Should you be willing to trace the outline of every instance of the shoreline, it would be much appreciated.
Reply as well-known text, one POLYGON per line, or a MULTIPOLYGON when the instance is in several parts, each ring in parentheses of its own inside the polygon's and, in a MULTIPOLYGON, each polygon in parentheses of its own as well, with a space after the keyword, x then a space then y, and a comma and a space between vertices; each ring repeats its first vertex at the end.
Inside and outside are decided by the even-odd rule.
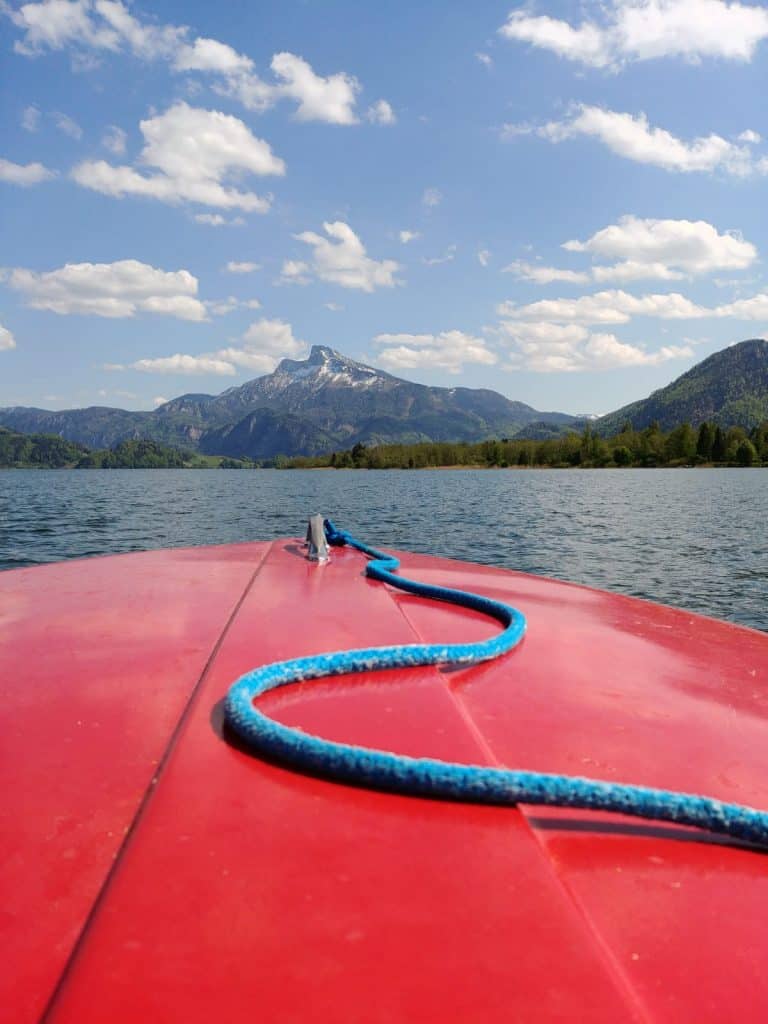
POLYGON ((210 471, 247 471, 278 470, 282 472, 345 472, 349 471, 382 472, 397 471, 401 472, 482 471, 516 472, 605 470, 609 471, 630 470, 646 470, 755 469, 768 469, 768 465, 755 464, 747 466, 730 463, 709 463, 671 465, 667 464, 643 466, 593 465, 490 465, 482 463, 411 467, 399 466, 374 467, 366 466, 281 466, 184 466, 120 467, 98 466, 85 467, 71 466, 43 466, 38 464, 7 466, 0 466, 0 471, 30 470, 35 471, 53 470, 59 472, 116 472, 140 470, 210 471))

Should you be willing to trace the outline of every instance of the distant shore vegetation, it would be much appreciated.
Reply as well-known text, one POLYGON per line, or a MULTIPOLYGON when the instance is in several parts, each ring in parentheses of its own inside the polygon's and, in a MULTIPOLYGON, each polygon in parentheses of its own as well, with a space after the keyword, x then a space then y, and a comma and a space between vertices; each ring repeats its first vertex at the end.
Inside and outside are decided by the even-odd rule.
POLYGON ((617 435, 601 438, 589 425, 580 433, 572 432, 546 440, 504 439, 470 443, 432 442, 408 445, 384 445, 369 447, 359 444, 350 449, 313 457, 277 458, 278 468, 324 468, 411 469, 456 467, 527 468, 531 467, 568 468, 666 467, 703 465, 752 466, 768 465, 768 420, 749 431, 737 426, 725 429, 704 421, 697 430, 685 423, 664 434, 655 423, 638 432, 627 422, 617 435))
POLYGON ((37 434, 27 435, 0 428, 0 468, 118 469, 187 468, 252 468, 253 464, 248 460, 202 455, 185 451, 150 440, 139 439, 124 441, 111 449, 91 450, 81 444, 65 440, 57 435, 37 434))
POLYGON ((588 425, 580 432, 570 432, 547 440, 491 439, 476 443, 438 442, 368 446, 362 444, 316 456, 277 456, 271 460, 261 461, 195 453, 143 439, 126 440, 111 449, 93 450, 55 435, 38 434, 26 435, 0 428, 0 468, 125 469, 129 468, 324 469, 527 468, 617 468, 698 466, 768 466, 768 420, 748 431, 738 426, 726 428, 705 421, 696 430, 687 422, 665 433, 654 423, 639 432, 627 422, 616 436, 601 437, 588 425))

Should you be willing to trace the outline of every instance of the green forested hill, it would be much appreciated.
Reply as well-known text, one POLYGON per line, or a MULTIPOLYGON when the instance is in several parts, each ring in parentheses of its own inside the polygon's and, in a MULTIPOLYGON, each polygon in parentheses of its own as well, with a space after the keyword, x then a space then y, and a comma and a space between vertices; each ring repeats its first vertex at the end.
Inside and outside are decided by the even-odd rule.
POLYGON ((75 464, 89 451, 83 444, 67 441, 56 435, 36 434, 29 435, 8 430, 0 426, 0 467, 11 467, 22 466, 58 468, 75 464))
POLYGON ((125 441, 112 449, 91 451, 84 445, 65 440, 56 435, 38 434, 29 435, 8 430, 0 426, 0 468, 179 468, 186 465, 185 455, 178 450, 152 441, 140 440, 125 441))
POLYGON ((89 452, 78 461, 77 468, 182 468, 186 465, 184 454, 177 449, 149 440, 129 440, 121 443, 111 449, 89 452))
POLYGON ((708 357, 669 385, 651 394, 648 398, 628 405, 595 421, 595 429, 603 436, 615 434, 628 422, 639 431, 656 421, 664 431, 686 422, 696 427, 706 420, 725 427, 734 425, 749 429, 768 419, 768 340, 752 339, 731 346, 708 357))

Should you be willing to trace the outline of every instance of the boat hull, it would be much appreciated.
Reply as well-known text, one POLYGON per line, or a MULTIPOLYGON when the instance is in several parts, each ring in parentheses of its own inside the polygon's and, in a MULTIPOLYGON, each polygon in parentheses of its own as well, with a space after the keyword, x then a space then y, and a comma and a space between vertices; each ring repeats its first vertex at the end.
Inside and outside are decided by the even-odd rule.
MULTIPOLYGON (((724 1020, 768 1010, 768 860, 764 854, 687 829, 562 809, 481 807, 372 792, 302 775, 245 752, 223 729, 222 700, 232 680, 256 665, 302 655, 368 645, 481 639, 498 628, 481 615, 395 592, 362 576, 364 560, 353 550, 336 550, 327 566, 307 563, 298 538, 279 541, 98 558, 0 574, 2 737, 5 782, 2 815, 4 972, 0 982, 0 1020, 69 1022, 239 1019, 247 1013, 279 1021, 724 1020)), ((399 552, 405 576, 470 590, 516 605, 529 620, 521 647, 496 662, 456 670, 408 669, 301 684, 263 698, 263 706, 278 719, 331 739, 417 756, 564 773, 693 792, 768 809, 768 635, 666 607, 519 573, 399 552)))

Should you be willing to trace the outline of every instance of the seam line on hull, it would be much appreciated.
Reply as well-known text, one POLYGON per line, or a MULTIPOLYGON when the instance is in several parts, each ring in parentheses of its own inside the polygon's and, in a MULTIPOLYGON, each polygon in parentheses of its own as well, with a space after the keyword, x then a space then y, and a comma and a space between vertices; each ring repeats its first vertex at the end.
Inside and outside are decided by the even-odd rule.
MULTIPOLYGON (((567 880, 563 877, 537 829, 531 824, 525 805, 519 805, 517 809, 524 826, 546 864, 557 885, 563 892, 590 938, 596 958, 620 995, 624 997, 636 1021, 648 1024, 653 1018, 636 989, 607 945, 602 935, 586 909, 573 891, 567 880)), ((503 766, 492 747, 482 734, 462 697, 450 680, 440 673, 437 667, 433 665, 432 670, 445 686, 462 721, 478 747, 495 767, 503 766)), ((391 598, 420 642, 427 642, 407 613, 403 602, 395 591, 387 588, 391 598)), ((466 674, 479 666, 468 666, 462 674, 466 674)))
POLYGON ((249 579, 223 626, 175 724, 158 764, 136 808, 125 835, 86 915, 83 923, 39 1020, 40 1024, 45 1024, 50 1018, 66 981, 74 969, 80 953, 86 942, 90 929, 107 897, 111 883, 140 824, 147 806, 158 787, 162 775, 177 744, 179 738, 228 633, 270 554, 274 546, 274 540, 269 545, 249 579))

